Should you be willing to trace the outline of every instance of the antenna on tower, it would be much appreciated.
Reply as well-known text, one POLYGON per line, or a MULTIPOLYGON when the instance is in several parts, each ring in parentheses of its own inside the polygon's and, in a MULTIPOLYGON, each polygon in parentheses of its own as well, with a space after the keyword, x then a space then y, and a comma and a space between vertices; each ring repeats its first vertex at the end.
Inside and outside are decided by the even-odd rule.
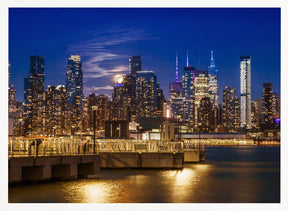
POLYGON ((176 73, 175 82, 178 82, 179 81, 178 72, 178 51, 176 51, 176 73))
POLYGON ((189 66, 188 57, 188 49, 187 52, 187 68, 189 66))

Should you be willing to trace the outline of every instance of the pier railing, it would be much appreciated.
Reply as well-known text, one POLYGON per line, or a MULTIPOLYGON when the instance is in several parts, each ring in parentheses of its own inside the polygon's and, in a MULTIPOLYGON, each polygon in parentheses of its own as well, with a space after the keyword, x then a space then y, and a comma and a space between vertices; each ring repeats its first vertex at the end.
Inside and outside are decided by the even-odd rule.
POLYGON ((174 153, 192 150, 199 149, 200 146, 196 144, 187 142, 176 142, 154 141, 130 140, 105 139, 101 140, 96 140, 95 145, 93 140, 68 139, 62 138, 34 139, 16 138, 9 138, 8 143, 8 151, 9 157, 30 156, 38 156, 81 155, 88 155, 97 154, 100 152, 170 152, 174 153))

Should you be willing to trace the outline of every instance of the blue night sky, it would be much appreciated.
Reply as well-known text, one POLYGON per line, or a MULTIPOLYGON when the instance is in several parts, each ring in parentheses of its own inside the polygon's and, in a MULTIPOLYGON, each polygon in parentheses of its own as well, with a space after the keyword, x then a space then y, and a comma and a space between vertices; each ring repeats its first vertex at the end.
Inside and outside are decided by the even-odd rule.
POLYGON ((229 9, 207 9, 194 8, 162 9, 98 9, 94 8, 56 9, 36 8, 32 9, 26 8, 9 8, 9 59, 11 66, 11 83, 15 85, 18 101, 23 101, 24 78, 29 71, 29 55, 36 55, 43 56, 45 61, 45 86, 52 85, 65 84, 67 61, 71 54, 80 54, 82 61, 82 67, 84 74, 84 95, 87 96, 92 93, 112 95, 113 89, 113 76, 118 73, 128 73, 128 55, 141 55, 142 63, 142 70, 153 70, 157 76, 161 87, 164 91, 165 97, 169 97, 169 83, 175 79, 175 56, 177 49, 179 56, 179 74, 183 75, 183 68, 186 64, 186 55, 187 49, 189 54, 189 65, 202 69, 206 69, 210 61, 210 51, 213 50, 219 75, 219 83, 220 97, 225 86, 235 86, 239 96, 240 87, 240 56, 248 54, 252 56, 252 100, 262 97, 262 83, 267 82, 272 82, 274 91, 280 94, 280 9, 246 9, 229 9))

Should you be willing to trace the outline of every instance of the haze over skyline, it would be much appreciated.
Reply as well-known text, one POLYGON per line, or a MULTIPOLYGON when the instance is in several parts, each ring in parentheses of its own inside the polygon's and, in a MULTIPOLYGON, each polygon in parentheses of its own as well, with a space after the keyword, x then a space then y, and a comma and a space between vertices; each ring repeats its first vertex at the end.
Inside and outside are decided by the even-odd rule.
POLYGON ((18 101, 23 101, 24 78, 29 71, 29 55, 38 55, 44 57, 45 63, 45 86, 52 85, 65 84, 65 76, 67 68, 67 60, 71 54, 80 54, 82 61, 82 67, 84 75, 84 95, 87 96, 92 93, 112 95, 113 89, 113 76, 118 73, 128 74, 128 55, 141 55, 143 70, 153 70, 157 76, 161 87, 164 91, 165 97, 169 99, 169 83, 175 80, 175 58, 177 50, 179 57, 179 76, 183 75, 183 68, 186 64, 186 55, 187 49, 189 54, 189 64, 198 69, 206 69, 210 61, 210 51, 213 49, 219 76, 219 83, 220 97, 225 86, 235 86, 239 96, 240 72, 240 56, 247 54, 251 55, 252 65, 252 100, 262 97, 262 84, 266 82, 273 82, 273 91, 280 94, 280 9, 275 8, 245 9, 186 8, 170 9, 110 9, 83 8, 79 9, 9 8, 9 59, 11 66, 11 83, 15 85, 18 101))

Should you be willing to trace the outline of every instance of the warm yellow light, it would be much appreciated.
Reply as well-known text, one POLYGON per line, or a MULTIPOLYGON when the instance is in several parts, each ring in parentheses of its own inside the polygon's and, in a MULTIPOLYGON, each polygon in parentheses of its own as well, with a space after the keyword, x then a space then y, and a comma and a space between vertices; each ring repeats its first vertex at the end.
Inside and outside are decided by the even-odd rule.
POLYGON ((123 83, 124 79, 123 75, 117 74, 119 75, 114 76, 114 82, 119 84, 123 83))

